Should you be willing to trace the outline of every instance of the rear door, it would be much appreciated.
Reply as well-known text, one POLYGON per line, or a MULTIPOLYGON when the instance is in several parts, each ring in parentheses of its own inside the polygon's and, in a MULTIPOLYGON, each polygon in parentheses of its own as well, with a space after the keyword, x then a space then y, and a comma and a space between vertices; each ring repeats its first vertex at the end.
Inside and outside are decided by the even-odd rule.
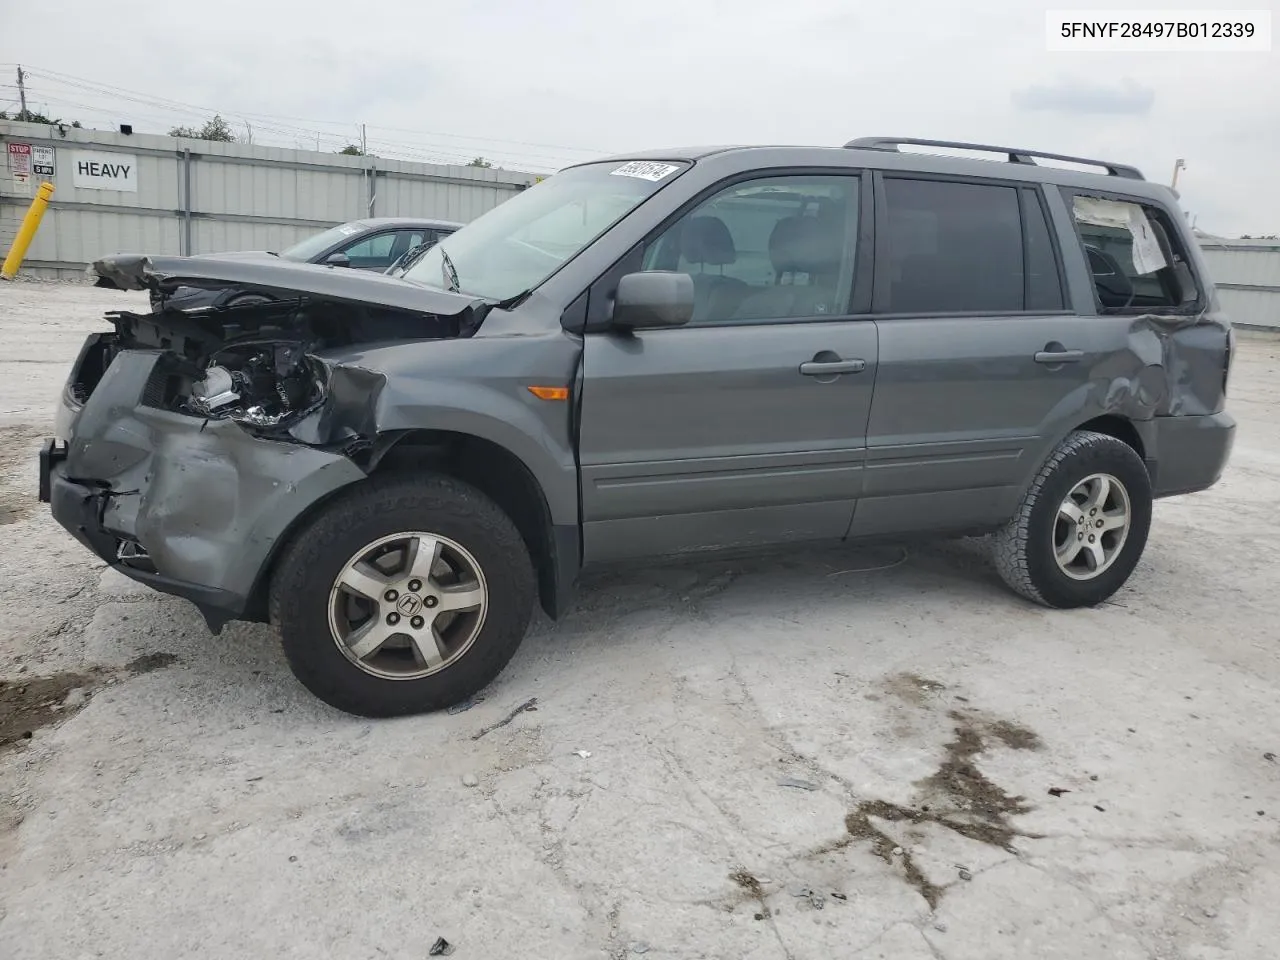
POLYGON ((742 179, 717 190, 651 237, 634 255, 634 268, 679 270, 692 274, 697 292, 694 319, 686 327, 623 333, 592 333, 585 336, 580 441, 585 560, 590 561, 809 540, 839 539, 845 535, 861 485, 866 427, 877 364, 876 326, 865 318, 870 296, 869 185, 852 171, 742 179))
POLYGON ((1067 306, 1058 238, 1050 228, 1049 200, 1038 185, 905 174, 886 174, 876 179, 877 258, 874 309, 879 330, 879 370, 868 430, 867 468, 863 492, 850 532, 857 535, 970 529, 1001 521, 1012 513, 1024 482, 1055 439, 1086 418, 1085 412, 1100 400, 1091 396, 1093 370, 1124 345, 1124 324, 1113 317, 1075 315, 1067 306))

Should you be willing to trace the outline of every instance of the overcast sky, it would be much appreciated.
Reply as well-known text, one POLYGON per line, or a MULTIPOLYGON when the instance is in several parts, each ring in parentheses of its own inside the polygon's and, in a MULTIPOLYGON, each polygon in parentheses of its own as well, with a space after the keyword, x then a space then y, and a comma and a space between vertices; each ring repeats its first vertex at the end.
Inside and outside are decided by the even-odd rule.
MULTIPOLYGON (((0 63, 20 62, 30 70, 30 106, 99 127, 132 121, 137 132, 165 132, 170 125, 201 121, 201 112, 136 102, 86 87, 104 86, 221 111, 243 132, 245 119, 255 128, 255 142, 337 149, 367 123, 372 153, 416 159, 464 159, 483 154, 504 166, 545 171, 606 152, 695 143, 841 143, 857 135, 888 134, 1002 143, 1134 163, 1151 179, 1169 182, 1175 158, 1186 158, 1179 189, 1201 228, 1217 233, 1280 233, 1280 53, 1103 54, 1046 52, 1044 11, 1070 5, 1029 0, 901 0, 873 5, 825 0, 686 0, 670 4, 575 0, 381 0, 375 2, 220 0, 216 3, 46 0, 35 6, 0 0, 0 63)), ((12 65, 0 75, 0 108, 16 98, 12 65)), ((1276 10, 1277 0, 1252 0, 1248 7, 1276 10)), ((1123 7, 1160 6, 1133 0, 1123 7)))

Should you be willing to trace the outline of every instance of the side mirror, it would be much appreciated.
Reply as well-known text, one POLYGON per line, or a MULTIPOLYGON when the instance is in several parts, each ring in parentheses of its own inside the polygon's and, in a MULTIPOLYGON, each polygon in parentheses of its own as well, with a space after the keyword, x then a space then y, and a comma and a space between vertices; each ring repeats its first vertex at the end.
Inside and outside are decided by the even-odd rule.
POLYGON ((325 264, 336 267, 350 267, 350 258, 344 253, 339 252, 331 255, 325 260, 325 264))
POLYGON ((647 271, 624 275, 619 281, 613 309, 612 324, 615 328, 630 329, 648 329, 679 326, 685 324, 692 318, 694 307, 694 286, 692 277, 688 274, 664 271, 647 271))

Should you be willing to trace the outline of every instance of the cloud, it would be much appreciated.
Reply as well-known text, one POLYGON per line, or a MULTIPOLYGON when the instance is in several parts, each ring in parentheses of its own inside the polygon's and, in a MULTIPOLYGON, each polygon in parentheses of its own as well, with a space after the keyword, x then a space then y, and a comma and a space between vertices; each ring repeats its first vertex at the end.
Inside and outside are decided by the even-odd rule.
MULTIPOLYGON (((143 133, 203 122, 217 110, 261 144, 336 150, 355 139, 363 123, 373 152, 403 159, 465 162, 478 154, 511 169, 545 172, 604 154, 694 143, 801 143, 839 145, 859 135, 894 135, 998 143, 1131 163, 1164 181, 1178 156, 1189 165, 1178 181, 1185 203, 1213 233, 1280 231, 1280 192, 1274 188, 1274 158, 1280 150, 1280 86, 1275 83, 1276 53, 1057 53, 1046 51, 1044 12, 1058 0, 989 0, 965 6, 942 0, 852 5, 843 0, 693 0, 676 7, 581 0, 466 0, 460 3, 382 0, 375 16, 353 16, 350 0, 309 0, 304 15, 284 0, 219 0, 216 18, 200 3, 169 3, 157 17, 155 0, 112 0, 110 17, 97 17, 91 29, 27 32, 2 29, 11 18, 0 12, 0 110, 16 97, 13 60, 29 69, 28 98, 47 112, 110 128, 124 121, 143 133)), ((56 24, 85 23, 85 0, 40 0, 41 17, 56 24)))
POLYGON ((1074 114, 1146 115, 1152 110, 1156 96, 1155 91, 1129 78, 1113 85, 1102 84, 1071 78, 1065 78, 1048 85, 1033 85, 1014 92, 1012 98, 1015 106, 1023 110, 1035 110, 1074 114))

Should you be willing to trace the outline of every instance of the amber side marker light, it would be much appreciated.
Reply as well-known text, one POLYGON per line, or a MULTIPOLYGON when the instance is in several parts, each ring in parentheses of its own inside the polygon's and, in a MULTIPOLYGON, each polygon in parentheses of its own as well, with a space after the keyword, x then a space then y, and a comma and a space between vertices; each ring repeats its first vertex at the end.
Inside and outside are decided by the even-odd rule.
POLYGON ((569 399, 569 391, 568 387, 562 386, 528 386, 527 389, 536 397, 542 400, 557 401, 565 401, 569 399))

